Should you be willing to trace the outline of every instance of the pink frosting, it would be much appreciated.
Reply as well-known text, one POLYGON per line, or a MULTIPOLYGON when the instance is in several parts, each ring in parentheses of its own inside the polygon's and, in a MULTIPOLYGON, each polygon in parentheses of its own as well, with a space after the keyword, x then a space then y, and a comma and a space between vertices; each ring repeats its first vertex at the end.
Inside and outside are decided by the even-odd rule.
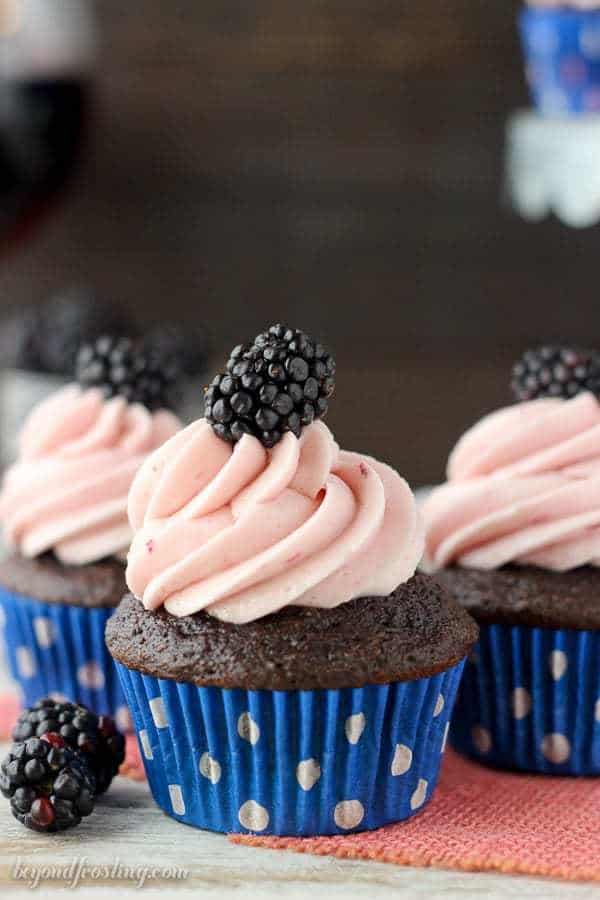
POLYGON ((242 624, 291 605, 333 607, 361 595, 385 596, 413 575, 423 551, 423 535, 414 497, 406 483, 394 470, 370 458, 339 450, 329 429, 319 421, 305 429, 300 439, 288 432, 272 451, 266 451, 256 437, 244 436, 234 447, 218 438, 205 420, 199 420, 175 436, 145 462, 134 481, 129 498, 129 516, 135 535, 128 558, 127 583, 148 610, 164 605, 170 613, 181 617, 203 610, 222 620, 242 624))
POLYGON ((509 563, 532 565, 551 570, 564 571, 583 565, 600 565, 600 404, 592 393, 583 393, 570 400, 544 399, 515 405, 485 417, 461 438, 449 458, 447 483, 433 492, 423 506, 426 534, 425 570, 433 571, 453 563, 480 569, 493 569, 509 563))
POLYGON ((182 423, 166 409, 152 413, 140 405, 129 404, 120 396, 106 401, 99 389, 83 390, 76 385, 69 385, 38 405, 28 417, 20 437, 20 453, 18 461, 6 471, 0 497, 0 520, 3 524, 5 540, 9 547, 27 557, 33 557, 50 550, 64 563, 82 565, 110 556, 125 555, 131 539, 131 531, 127 517, 127 496, 136 472, 148 454, 177 432, 182 423))

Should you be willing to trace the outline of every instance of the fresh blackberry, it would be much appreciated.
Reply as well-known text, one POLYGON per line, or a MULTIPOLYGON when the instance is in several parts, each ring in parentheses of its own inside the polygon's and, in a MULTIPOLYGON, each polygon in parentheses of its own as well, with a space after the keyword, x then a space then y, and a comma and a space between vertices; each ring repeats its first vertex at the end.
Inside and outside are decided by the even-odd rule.
POLYGON ((234 444, 245 434, 255 435, 267 449, 275 446, 287 430, 299 437, 303 427, 326 415, 329 401, 335 386, 335 361, 322 345, 314 341, 301 331, 277 324, 257 336, 251 345, 238 345, 231 353, 226 372, 215 377, 206 391, 205 404, 205 416, 218 436, 234 444))
POLYGON ((55 733, 46 733, 40 737, 34 737, 14 744, 0 766, 0 792, 9 799, 13 815, 25 826, 38 832, 57 832, 76 826, 94 810, 95 779, 88 767, 83 755, 71 749, 60 735, 55 733))
POLYGON ((41 343, 41 366, 44 371, 61 375, 71 376, 75 369, 79 349, 83 344, 92 343, 105 334, 131 338, 137 336, 137 329, 130 315, 123 307, 111 302, 101 301, 91 289, 83 287, 73 287, 49 300, 39 308, 42 320, 41 343))
POLYGON ((102 389, 106 397, 123 396, 129 403, 140 403, 152 411, 161 408, 172 408, 176 405, 175 386, 179 372, 177 367, 155 357, 150 354, 144 354, 135 342, 126 338, 116 338, 106 336, 98 339, 95 343, 85 345, 80 349, 77 361, 76 376, 80 384, 86 388, 98 387, 102 389))
POLYGON ((184 376, 192 378, 201 374, 205 371, 207 359, 208 343, 206 332, 201 327, 193 325, 182 326, 175 323, 168 323, 156 327, 149 331, 144 339, 144 350, 169 365, 178 367, 184 376))
POLYGON ((14 741, 22 742, 34 737, 39 737, 48 732, 57 732, 69 747, 83 755, 96 780, 96 793, 100 794, 106 792, 124 759, 125 753, 125 741, 123 736, 117 729, 112 719, 107 716, 98 716, 82 705, 67 702, 61 703, 48 698, 37 702, 33 707, 22 712, 13 730, 12 737, 14 741))
POLYGON ((600 396, 600 354, 595 351, 581 348, 554 346, 544 346, 539 348, 528 350, 513 368, 511 385, 513 393, 517 401, 527 401, 543 397, 571 398, 583 391, 590 391, 600 396))

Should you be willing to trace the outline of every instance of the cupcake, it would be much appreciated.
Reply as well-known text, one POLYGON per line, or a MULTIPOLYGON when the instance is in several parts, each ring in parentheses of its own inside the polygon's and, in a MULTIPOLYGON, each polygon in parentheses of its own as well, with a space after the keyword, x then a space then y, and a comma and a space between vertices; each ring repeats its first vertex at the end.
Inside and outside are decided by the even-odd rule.
POLYGON ((147 456, 181 428, 179 420, 164 407, 167 384, 161 373, 149 368, 128 341, 104 338, 80 351, 78 372, 80 384, 68 384, 32 410, 21 432, 19 460, 6 471, 0 496, 0 519, 9 556, 0 563, 0 608, 9 665, 28 706, 49 695, 77 701, 102 714, 114 714, 123 726, 127 711, 114 666, 104 644, 104 625, 123 595, 124 585, 124 559, 132 536, 127 517, 127 495, 137 469, 147 456))
POLYGON ((106 628, 107 645, 117 664, 134 721, 151 790, 163 810, 183 823, 217 831, 301 835, 334 834, 373 828, 410 817, 426 804, 435 788, 450 715, 465 659, 478 634, 475 624, 433 579, 414 573, 423 551, 423 536, 415 500, 406 482, 391 468, 368 457, 340 450, 323 420, 334 385, 335 362, 325 349, 298 331, 274 325, 251 344, 234 349, 225 374, 215 377, 206 394, 206 416, 174 436, 141 467, 129 495, 129 513, 134 535, 127 566, 128 593, 106 628))
POLYGON ((480 624, 480 641, 467 666, 453 722, 452 739, 459 751, 495 766, 534 772, 576 775, 600 775, 600 427, 600 407, 596 393, 600 387, 600 358, 590 351, 545 347, 527 353, 514 369, 513 386, 518 403, 487 416, 460 439, 449 459, 447 484, 433 491, 423 507, 426 530, 425 570, 433 573, 480 624))
POLYGON ((554 0, 531 0, 521 13, 519 21, 527 78, 533 101, 540 112, 546 115, 575 115, 598 112, 600 108, 600 0, 572 0, 560 3, 554 0))

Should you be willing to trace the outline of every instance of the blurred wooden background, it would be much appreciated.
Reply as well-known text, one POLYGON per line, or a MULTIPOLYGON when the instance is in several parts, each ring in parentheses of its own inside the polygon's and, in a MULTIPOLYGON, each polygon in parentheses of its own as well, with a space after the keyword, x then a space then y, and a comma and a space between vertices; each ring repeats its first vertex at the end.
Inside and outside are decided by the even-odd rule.
POLYGON ((520 222, 501 202, 503 134, 507 113, 527 101, 515 23, 517 2, 492 3, 475 0, 309 0, 300 4, 291 0, 171 0, 101 0, 97 5, 101 37, 92 128, 84 163, 63 205, 28 244, 0 263, 0 298, 3 305, 40 298, 67 283, 87 281, 152 321, 171 316, 208 321, 217 351, 251 335, 273 320, 283 319, 319 333, 339 352, 339 392, 330 419, 342 441, 390 459, 415 482, 440 478, 446 452, 463 427, 479 413, 507 399, 507 367, 526 342, 555 336, 586 337, 600 329, 596 282, 596 231, 573 232, 553 221, 535 226, 520 222))

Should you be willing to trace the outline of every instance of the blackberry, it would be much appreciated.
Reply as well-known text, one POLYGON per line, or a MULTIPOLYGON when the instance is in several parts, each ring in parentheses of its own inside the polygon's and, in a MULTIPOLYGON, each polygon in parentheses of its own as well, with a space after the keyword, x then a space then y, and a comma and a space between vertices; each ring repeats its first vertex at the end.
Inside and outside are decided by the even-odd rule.
POLYGON ((0 766, 0 792, 9 799, 13 815, 25 826, 38 832, 52 832, 61 831, 77 825, 94 810, 95 780, 83 756, 70 748, 58 733, 46 733, 40 737, 34 737, 14 744, 0 766))
POLYGON ((184 376, 191 378, 200 375, 205 371, 207 359, 208 343, 206 332, 199 326, 190 325, 183 327, 175 323, 168 323, 156 327, 149 331, 144 339, 144 351, 149 353, 159 360, 171 366, 177 366, 184 376))
POLYGON ((123 736, 117 729, 112 719, 107 716, 98 716, 82 705, 67 702, 61 703, 48 698, 37 702, 33 707, 22 712, 13 730, 12 737, 14 741, 22 742, 34 737, 39 737, 48 732, 58 733, 68 747, 83 755, 96 780, 96 793, 100 794, 106 792, 124 759, 125 753, 125 741, 123 736))
POLYGON ((590 391, 600 396, 600 354, 596 351, 580 348, 556 346, 544 346, 526 351, 513 368, 511 385, 512 391, 517 401, 527 401, 543 397, 571 398, 583 391, 590 391))
POLYGON ((285 432, 290 431, 299 438, 303 427, 326 415, 329 399, 334 390, 335 363, 333 358, 322 345, 314 341, 301 331, 277 324, 257 336, 251 345, 239 345, 232 351, 227 366, 227 372, 216 376, 206 391, 205 404, 205 416, 218 436, 234 444, 246 433, 258 438, 267 449, 275 446, 285 432))
POLYGON ((136 342, 126 338, 118 338, 105 336, 98 339, 95 343, 85 345, 81 348, 77 359, 76 376, 80 384, 86 388, 97 387, 102 389, 106 397, 123 396, 129 403, 140 403, 152 411, 161 408, 172 408, 176 405, 175 386, 179 374, 178 367, 152 355, 142 352, 136 342))
POLYGON ((104 334, 109 334, 119 337, 134 337, 137 333, 137 328, 129 313, 121 306, 114 303, 100 300, 91 288, 74 286, 53 297, 40 307, 41 324, 40 343, 41 367, 43 371, 56 374, 71 376, 75 368, 78 352, 82 344, 94 342, 104 334))

